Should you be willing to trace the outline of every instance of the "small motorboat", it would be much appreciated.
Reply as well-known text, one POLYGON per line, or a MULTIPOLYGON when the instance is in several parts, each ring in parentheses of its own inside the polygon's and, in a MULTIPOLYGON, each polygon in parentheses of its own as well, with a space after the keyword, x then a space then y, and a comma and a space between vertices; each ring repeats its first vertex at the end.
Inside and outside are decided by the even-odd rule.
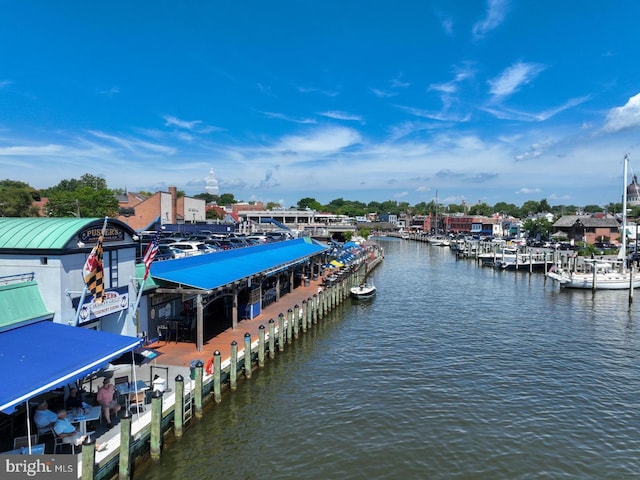
POLYGON ((372 284, 368 283, 364 283, 357 286, 351 287, 350 290, 351 296, 355 298, 361 298, 359 299, 370 298, 376 294, 376 287, 372 284))

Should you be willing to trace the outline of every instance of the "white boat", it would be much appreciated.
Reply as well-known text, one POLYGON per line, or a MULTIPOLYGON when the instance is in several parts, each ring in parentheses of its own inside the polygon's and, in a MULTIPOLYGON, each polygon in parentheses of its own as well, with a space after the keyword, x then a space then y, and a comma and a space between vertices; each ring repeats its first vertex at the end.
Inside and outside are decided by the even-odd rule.
POLYGON ((362 284, 350 288, 350 292, 352 297, 361 299, 366 298, 370 298, 376 294, 376 287, 371 283, 362 283, 362 284))
POLYGON ((573 272, 565 271, 553 268, 547 273, 548 277, 559 283, 561 287, 579 289, 612 290, 622 290, 629 289, 631 282, 633 283, 633 288, 640 288, 640 275, 636 274, 631 280, 631 272, 624 270, 620 262, 609 262, 601 260, 586 260, 585 264, 588 270, 584 272, 573 272))
POLYGON ((606 290, 622 290, 640 287, 640 274, 626 268, 626 221, 627 199, 627 173, 628 155, 625 155, 623 166, 623 197, 622 216, 621 245, 617 261, 610 262, 602 260, 590 259, 585 260, 586 271, 581 272, 564 271, 553 266, 546 275, 551 279, 558 282, 561 287, 579 289, 606 290))

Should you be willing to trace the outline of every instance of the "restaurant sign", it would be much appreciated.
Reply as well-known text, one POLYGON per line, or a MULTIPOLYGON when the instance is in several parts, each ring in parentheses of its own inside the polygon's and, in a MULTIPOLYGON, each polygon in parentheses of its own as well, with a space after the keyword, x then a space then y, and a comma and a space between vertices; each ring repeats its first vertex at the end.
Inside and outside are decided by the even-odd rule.
MULTIPOLYGON (((129 297, 128 286, 112 289, 105 290, 102 303, 96 303, 94 296, 88 296, 80 307, 79 321, 79 325, 88 323, 110 314, 122 311, 127 309, 129 305, 129 297)), ((77 304, 80 298, 74 300, 74 305, 77 309, 77 304)))
MULTIPOLYGON (((79 240, 86 244, 96 243, 102 232, 102 226, 94 226, 96 227, 89 228, 79 233, 79 240)), ((124 241, 124 231, 120 228, 112 226, 107 226, 103 239, 104 243, 119 241, 124 241)))

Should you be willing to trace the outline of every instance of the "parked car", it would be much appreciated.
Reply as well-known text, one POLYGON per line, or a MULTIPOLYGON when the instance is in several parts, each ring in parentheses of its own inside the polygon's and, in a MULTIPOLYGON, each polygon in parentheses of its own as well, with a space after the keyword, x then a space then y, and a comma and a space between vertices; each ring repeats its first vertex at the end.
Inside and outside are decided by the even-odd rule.
POLYGON ((198 255, 206 253, 211 253, 209 249, 203 242, 191 241, 183 241, 179 242, 174 242, 167 245, 173 249, 177 258, 179 258, 187 256, 198 255))
MULTIPOLYGON (((170 259, 175 258, 175 254, 168 245, 162 244, 158 244, 158 251, 154 257, 154 261, 166 260, 170 259)), ((145 253, 147 250, 149 243, 140 243, 140 249, 139 258, 141 262, 144 257, 145 253)))

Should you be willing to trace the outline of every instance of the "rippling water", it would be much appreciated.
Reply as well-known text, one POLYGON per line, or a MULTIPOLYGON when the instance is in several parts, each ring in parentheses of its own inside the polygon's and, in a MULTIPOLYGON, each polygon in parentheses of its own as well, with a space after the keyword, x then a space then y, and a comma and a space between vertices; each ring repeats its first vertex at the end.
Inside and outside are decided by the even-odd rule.
POLYGON ((457 261, 448 249, 391 239, 381 241, 387 254, 384 263, 372 274, 379 291, 375 299, 365 302, 345 302, 248 380, 240 382, 237 392, 224 394, 222 404, 206 411, 204 420, 186 432, 182 441, 165 449, 160 462, 137 470, 134 479, 302 479, 617 479, 640 478, 640 438, 638 411, 640 398, 638 302, 629 307, 627 292, 561 291, 539 274, 504 272, 478 266, 467 260, 457 261))

